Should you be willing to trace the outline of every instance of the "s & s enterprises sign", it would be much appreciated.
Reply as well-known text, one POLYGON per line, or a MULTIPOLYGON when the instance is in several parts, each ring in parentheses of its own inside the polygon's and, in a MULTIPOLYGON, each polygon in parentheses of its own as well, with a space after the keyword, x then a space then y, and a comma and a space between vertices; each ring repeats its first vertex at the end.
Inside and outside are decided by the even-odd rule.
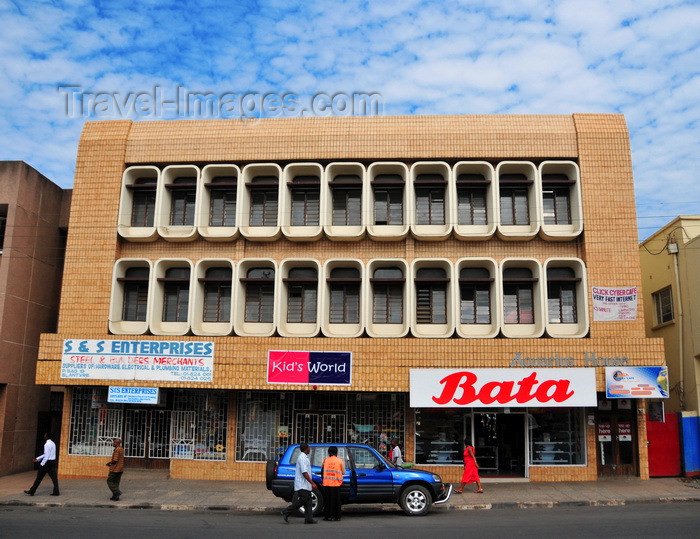
POLYGON ((595 369, 580 368, 522 369, 512 368, 497 368, 493 369, 411 369, 410 374, 410 406, 416 408, 459 407, 588 407, 597 405, 595 369))
POLYGON ((78 379, 137 380, 186 382, 213 382, 214 342, 183 341, 113 340, 92 340, 64 339, 61 369, 61 378, 78 379))

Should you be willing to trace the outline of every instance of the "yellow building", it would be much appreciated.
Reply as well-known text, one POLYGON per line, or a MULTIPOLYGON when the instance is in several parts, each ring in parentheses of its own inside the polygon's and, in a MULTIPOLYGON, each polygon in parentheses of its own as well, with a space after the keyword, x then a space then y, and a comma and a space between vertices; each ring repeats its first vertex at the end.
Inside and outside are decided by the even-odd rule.
POLYGON ((369 443, 384 453, 391 438, 398 438, 406 458, 455 482, 461 477, 463 440, 474 443, 484 476, 546 481, 594 480, 600 475, 648 476, 645 417, 647 398, 665 390, 663 383, 631 388, 631 380, 645 369, 664 374, 663 340, 645 338, 629 138, 622 115, 577 114, 570 116, 488 116, 309 118, 250 121, 87 122, 79 146, 58 331, 42 335, 36 382, 66 387, 59 469, 63 476, 102 476, 112 437, 122 437, 130 466, 167 467, 174 478, 263 480, 265 461, 276 458, 291 442, 312 441, 369 443))

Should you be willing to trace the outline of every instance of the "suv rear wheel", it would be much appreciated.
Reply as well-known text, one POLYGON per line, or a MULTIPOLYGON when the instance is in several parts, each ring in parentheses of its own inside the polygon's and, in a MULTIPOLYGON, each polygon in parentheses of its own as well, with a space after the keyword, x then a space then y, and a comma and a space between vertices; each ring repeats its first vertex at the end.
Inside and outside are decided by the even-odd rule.
MULTIPOLYGON (((316 516, 320 515, 323 511, 324 503, 324 499, 322 493, 317 489, 313 489, 311 494, 312 500, 312 516, 316 516)), ((297 511, 300 516, 305 516, 305 509, 302 505, 297 511)))
POLYGON ((401 495, 401 506, 406 514, 410 516, 421 516, 426 514, 429 510, 432 503, 431 497, 429 491, 424 487, 420 485, 410 485, 404 489, 401 495))
POLYGON ((275 460, 267 460, 265 477, 266 481, 266 486, 268 490, 272 490, 272 482, 274 478, 277 464, 275 460))

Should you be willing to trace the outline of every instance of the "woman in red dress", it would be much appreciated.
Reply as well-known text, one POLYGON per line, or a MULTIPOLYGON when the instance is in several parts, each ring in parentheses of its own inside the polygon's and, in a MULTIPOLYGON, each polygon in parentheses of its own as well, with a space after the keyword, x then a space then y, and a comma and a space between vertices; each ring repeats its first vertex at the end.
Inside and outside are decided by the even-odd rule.
POLYGON ((480 482, 478 471, 479 466, 475 458, 474 448, 465 441, 464 460, 464 471, 460 488, 454 492, 461 494, 466 484, 469 483, 475 482, 477 487, 476 493, 482 493, 484 492, 480 482))

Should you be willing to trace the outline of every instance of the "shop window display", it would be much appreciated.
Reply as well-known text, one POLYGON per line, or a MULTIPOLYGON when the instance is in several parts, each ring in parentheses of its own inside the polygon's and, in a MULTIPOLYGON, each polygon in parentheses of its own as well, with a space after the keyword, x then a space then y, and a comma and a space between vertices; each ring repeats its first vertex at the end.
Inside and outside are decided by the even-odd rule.
POLYGON ((530 409, 528 416, 528 425, 530 444, 530 463, 534 466, 573 465, 586 465, 586 459, 584 409, 530 409))

